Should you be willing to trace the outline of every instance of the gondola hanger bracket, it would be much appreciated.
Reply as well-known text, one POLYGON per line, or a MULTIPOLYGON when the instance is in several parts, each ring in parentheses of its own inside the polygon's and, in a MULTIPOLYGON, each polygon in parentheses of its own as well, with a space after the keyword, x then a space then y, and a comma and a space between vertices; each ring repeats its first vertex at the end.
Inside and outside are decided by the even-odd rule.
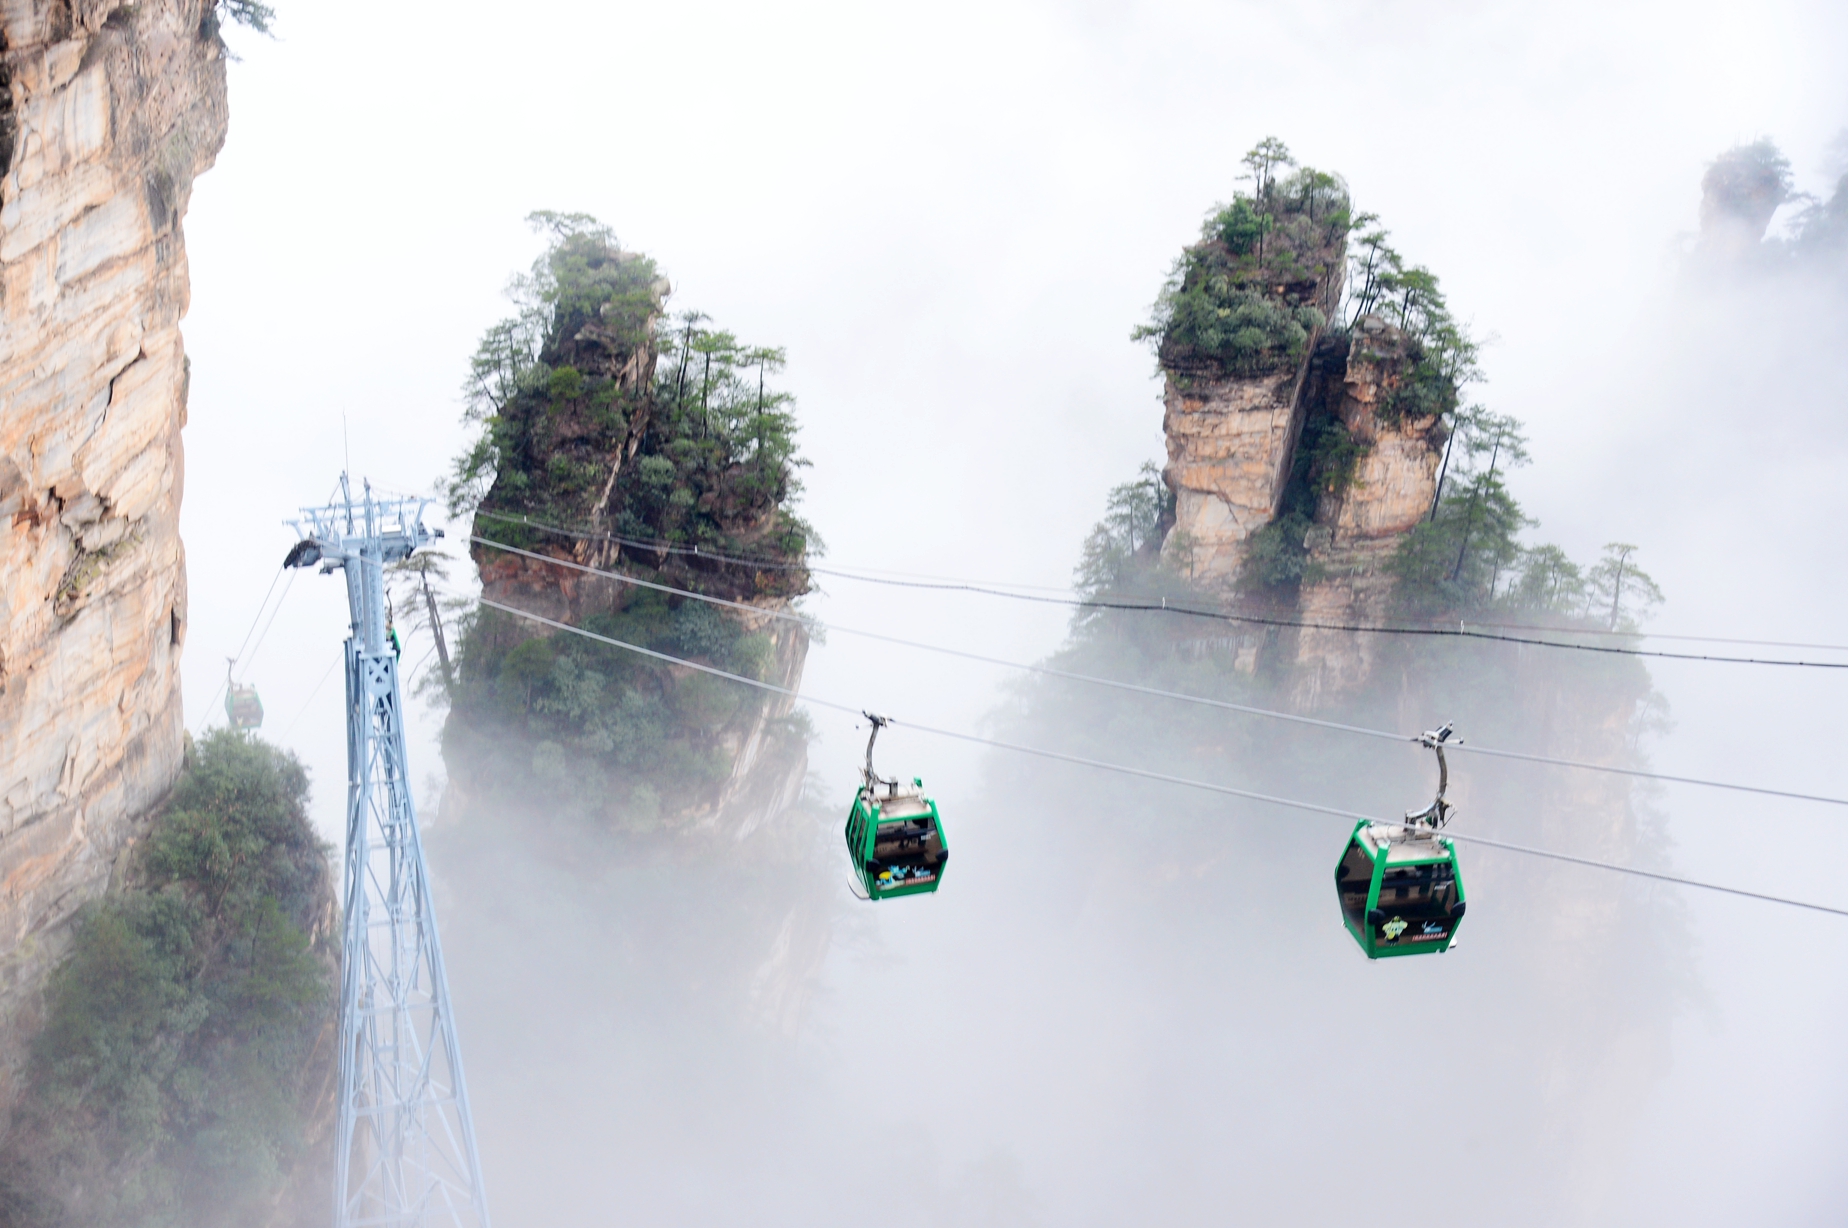
POLYGON ((1432 839, 1437 830, 1446 825, 1455 809, 1445 801, 1448 780, 1447 763, 1444 752, 1445 745, 1462 745, 1462 739, 1453 739, 1453 725, 1446 721, 1439 729, 1426 731, 1417 738, 1418 744, 1435 752, 1439 768, 1439 780, 1436 795, 1431 804, 1422 810, 1406 813, 1405 820, 1410 830, 1405 831, 1404 838, 1432 839))
POLYGON ((870 722, 871 728, 863 771, 863 779, 865 787, 870 790, 875 790, 881 785, 886 785, 892 795, 896 795, 899 782, 897 777, 888 779, 880 777, 874 769, 873 758, 874 747, 879 732, 891 722, 891 718, 864 710, 862 714, 870 722))

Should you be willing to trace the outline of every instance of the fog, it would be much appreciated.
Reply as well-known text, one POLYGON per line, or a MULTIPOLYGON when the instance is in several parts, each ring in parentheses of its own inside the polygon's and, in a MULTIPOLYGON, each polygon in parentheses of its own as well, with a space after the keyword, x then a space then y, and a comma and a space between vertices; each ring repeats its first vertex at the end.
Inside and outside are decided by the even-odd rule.
MULTIPOLYGON (((185 690, 197 729, 292 536, 278 522, 326 494, 343 465, 395 489, 426 490, 461 445, 458 388, 477 335, 506 311, 499 290, 540 245, 519 219, 533 208, 591 211, 663 265, 676 297, 751 341, 786 346, 809 459, 805 506, 836 564, 1061 587, 1110 487, 1163 449, 1152 357, 1127 337, 1206 209, 1234 192, 1237 155, 1268 133, 1347 183, 1492 344, 1480 399, 1527 421, 1535 462, 1513 480, 1543 539, 1588 558, 1607 540, 1633 541, 1669 599, 1651 626, 1661 632, 1841 643, 1844 274, 1704 263, 1690 255, 1705 162, 1735 142, 1772 136, 1815 194, 1834 186, 1848 20, 1836 6, 1608 4, 1027 5, 365 6, 283 5, 275 43, 234 31, 231 143, 196 189, 187 226, 193 285, 185 535, 192 592, 185 690)), ((1848 1116, 1841 919, 1480 851, 1465 859, 1472 911, 1457 952, 1370 966, 1341 931, 1327 884, 1344 825, 893 731, 881 766, 924 778, 943 805, 955 867, 937 896, 865 906, 848 898, 836 846, 864 731, 817 709, 810 804, 716 864, 593 847, 546 828, 432 831, 444 924, 494 1216, 502 1224, 914 1223, 1423 1222, 1435 1214, 1504 1224, 1839 1223, 1848 1193, 1833 1141, 1848 1116)), ((836 635, 810 654, 804 690, 920 723, 993 733, 1386 815, 1429 800, 1425 755, 1016 681, 1001 671, 836 635)), ((1628 798, 1555 771, 1458 757, 1459 828, 1842 906, 1836 808, 1672 786, 1628 798)), ((1660 661, 1647 668, 1675 723, 1639 745, 1657 769, 1844 796, 1838 672, 1660 661)), ((336 838, 345 762, 336 663, 345 614, 338 580, 300 574, 249 665, 277 737, 314 768, 318 822, 336 838)), ((1450 719, 1485 744, 1554 751, 1605 734, 1534 716, 1536 694, 1586 722, 1620 710, 1615 676, 1489 653, 1422 661, 1420 713, 1358 711, 1392 727, 1450 719)), ((1061 609, 828 580, 804 607, 824 619, 1021 661, 1045 658, 1066 642, 1061 609)), ((441 790, 440 711, 415 710, 411 760, 427 819, 441 790)))

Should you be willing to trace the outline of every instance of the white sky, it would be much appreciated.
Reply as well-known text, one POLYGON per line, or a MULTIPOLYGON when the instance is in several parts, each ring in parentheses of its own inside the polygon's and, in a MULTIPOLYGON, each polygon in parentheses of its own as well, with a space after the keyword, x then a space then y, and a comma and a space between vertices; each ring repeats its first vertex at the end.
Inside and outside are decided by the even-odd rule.
MULTIPOLYGON (((457 388, 478 334, 508 309, 499 291, 540 247, 521 219, 537 208, 593 212, 671 276, 677 307, 698 307, 751 342, 786 346, 811 468, 805 505, 835 563, 1061 585, 1109 487, 1161 452, 1159 395, 1148 352, 1127 339, 1204 211, 1233 192, 1239 153, 1275 133, 1304 161, 1345 175, 1359 206, 1380 213, 1403 253, 1440 274, 1456 312, 1496 337, 1481 398, 1528 421, 1535 463, 1515 484, 1545 536, 1586 557, 1611 538, 1635 541, 1669 597, 1660 630, 1843 640, 1840 581, 1839 377, 1812 405, 1761 395, 1790 354, 1744 352, 1733 384, 1715 385, 1655 333, 1676 236, 1693 230, 1704 162, 1733 142, 1772 135, 1795 162, 1801 186, 1822 191, 1828 139, 1848 122, 1848 7, 1824 3, 1056 3, 508 5, 281 0, 277 42, 232 30, 231 138, 186 219, 194 295, 185 333, 193 368, 183 525, 191 583, 187 719, 195 729, 292 536, 280 520, 325 497, 343 464, 392 488, 426 489, 462 444, 457 388), (1764 430, 1786 411, 1806 430, 1764 430)), ((1657 755, 1663 767, 1839 791, 1840 680, 1720 673, 1688 665, 1656 670, 1681 725, 1657 755)), ((340 580, 302 573, 249 670, 269 709, 264 733, 294 747, 315 770, 318 822, 335 834, 344 764, 336 663, 345 622, 340 580)), ((1780 1011, 1813 1019, 1848 1003, 1784 963, 1774 975, 1751 954, 1793 921, 1761 908, 1693 902, 1716 1015, 1690 1032, 1678 1062, 1726 1062, 1780 1011)), ((809 689, 930 723, 972 728, 993 705, 996 674, 837 638, 810 657, 809 689)), ((1051 651, 1064 630, 1059 612, 832 583, 809 607, 822 617, 1026 660, 1051 651)), ((1843 900, 1839 877, 1720 841, 1739 812, 1706 811, 1713 826, 1681 841, 1681 867, 1843 900)), ((1738 1082, 1815 1080, 1814 1054, 1829 1054, 1814 1112, 1845 1085, 1841 1060, 1820 1035, 1738 1066, 1738 1082)), ((972 771, 970 753, 918 739, 902 752, 940 786, 972 771)), ((845 779, 860 738, 821 713, 817 766, 845 779)), ((1770 817, 1796 842, 1832 840, 1831 816, 1780 810, 1770 817)), ((1795 1129, 1772 1142, 1790 1182, 1819 1160, 1795 1129)), ((439 773, 433 717, 418 712, 412 774, 439 773)), ((1836 975, 1848 930, 1835 921, 1807 948, 1836 975)), ((1664 1138, 1679 1111, 1672 1087, 1659 1110, 1664 1138)), ((1660 1159, 1671 1185, 1688 1159, 1660 1159)))

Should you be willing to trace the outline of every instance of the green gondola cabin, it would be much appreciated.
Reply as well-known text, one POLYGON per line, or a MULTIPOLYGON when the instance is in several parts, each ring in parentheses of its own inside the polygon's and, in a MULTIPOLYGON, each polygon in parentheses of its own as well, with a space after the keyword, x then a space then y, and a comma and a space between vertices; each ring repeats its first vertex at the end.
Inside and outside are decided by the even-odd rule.
POLYGON ((936 801, 923 795, 921 780, 914 779, 910 787, 900 787, 895 780, 876 780, 857 791, 844 831, 853 873, 871 900, 935 892, 942 880, 948 857, 936 801))
POLYGON ((1356 826, 1334 875, 1344 924, 1369 959, 1444 952, 1452 945, 1465 911, 1465 893, 1452 842, 1431 831, 1363 821, 1356 826))
POLYGON ((254 686, 236 684, 231 675, 232 661, 228 659, 224 706, 228 724, 234 729, 247 730, 261 727, 264 714, 262 703, 254 686))

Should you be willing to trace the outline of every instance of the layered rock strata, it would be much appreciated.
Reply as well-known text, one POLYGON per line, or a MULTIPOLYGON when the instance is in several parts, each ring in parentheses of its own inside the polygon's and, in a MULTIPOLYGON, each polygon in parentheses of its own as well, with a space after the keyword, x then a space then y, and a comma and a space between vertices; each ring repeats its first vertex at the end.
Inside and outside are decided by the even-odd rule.
POLYGON ((1308 363, 1299 368, 1250 377, 1168 378, 1164 392, 1164 429, 1170 458, 1164 475, 1174 495, 1174 523, 1168 546, 1175 554, 1185 553, 1188 570, 1198 579, 1229 583, 1238 576, 1248 539, 1276 517, 1303 422, 1303 395, 1308 363))
MULTIPOLYGON (((1399 330, 1370 315, 1357 322, 1349 344, 1343 380, 1326 389, 1327 407, 1361 451, 1351 478, 1341 489, 1321 492, 1308 541, 1309 579, 1300 588, 1297 608, 1304 622, 1331 625, 1356 625, 1379 621, 1387 611, 1393 582, 1385 564, 1401 539, 1432 512, 1446 432, 1437 417, 1393 414, 1388 399, 1405 376, 1412 360, 1408 338, 1399 330)), ((1356 684, 1371 675, 1378 637, 1310 627, 1297 633, 1296 654, 1302 697, 1312 705, 1327 692, 1356 684)))
MULTIPOLYGON (((1304 622, 1349 625, 1380 621, 1388 615, 1393 581, 1386 564, 1399 542, 1431 512, 1447 433, 1437 417, 1396 413, 1393 394, 1408 378, 1419 356, 1415 344, 1400 329, 1367 315, 1348 333, 1317 334, 1298 368, 1255 375, 1204 377, 1168 372, 1164 424, 1170 461, 1163 475, 1174 497, 1173 521, 1163 553, 1196 580, 1221 589, 1232 606, 1261 606, 1268 615, 1300 617, 1304 622), (1302 484, 1324 482, 1305 451, 1305 427, 1337 423, 1355 454, 1350 474, 1313 492, 1313 516, 1304 539, 1306 579, 1279 609, 1279 594, 1256 590, 1242 573, 1252 536, 1278 521, 1287 501, 1302 504, 1302 484)), ((1280 651, 1299 668, 1298 700, 1312 707, 1326 695, 1359 686, 1372 673, 1376 638, 1310 628, 1288 637, 1253 633, 1237 637, 1236 668, 1251 673, 1260 657, 1280 651)))
POLYGON ((181 767, 183 734, 178 666, 186 628, 185 576, 178 530, 187 375, 179 325, 189 300, 181 223, 194 177, 211 165, 224 140, 227 120, 224 57, 211 0, 148 0, 131 7, 81 0, 0 1, 0 158, 0 302, 0 829, 0 1115, 9 1107, 43 976, 61 952, 67 923, 80 905, 105 890, 113 867, 181 767))
MULTIPOLYGON (((1168 457, 1163 476, 1174 498, 1173 519, 1164 550, 1196 580, 1228 587, 1237 580, 1251 536, 1277 518, 1292 474, 1294 457, 1312 401, 1310 376, 1326 329, 1311 329, 1299 360, 1281 368, 1255 372, 1231 372, 1163 345, 1164 425, 1168 457)), ((1285 309, 1312 307, 1323 321, 1337 317, 1343 289, 1346 257, 1344 232, 1308 254, 1314 258, 1292 267, 1317 269, 1313 276, 1275 274, 1253 277, 1252 287, 1285 309)))

